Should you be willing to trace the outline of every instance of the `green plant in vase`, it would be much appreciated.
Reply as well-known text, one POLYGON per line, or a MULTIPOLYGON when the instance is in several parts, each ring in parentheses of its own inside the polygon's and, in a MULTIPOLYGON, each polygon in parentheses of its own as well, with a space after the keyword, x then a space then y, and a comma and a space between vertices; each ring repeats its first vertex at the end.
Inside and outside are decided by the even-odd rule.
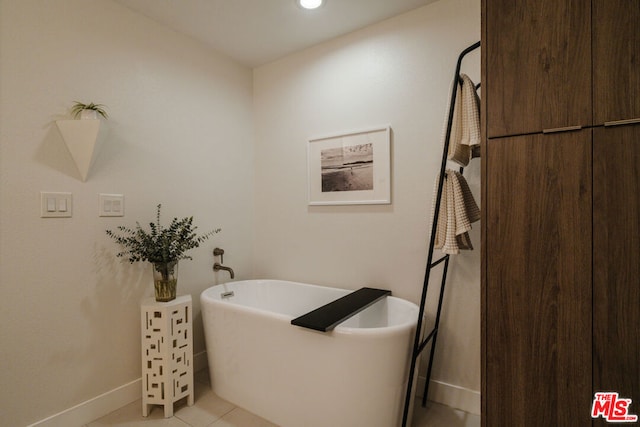
POLYGON ((136 227, 132 228, 121 226, 116 227, 122 234, 107 229, 105 233, 126 249, 116 255, 120 257, 128 257, 129 262, 148 261, 153 265, 154 282, 157 301, 172 301, 176 296, 178 261, 182 259, 192 259, 192 257, 184 254, 189 250, 196 248, 203 242, 214 234, 220 232, 219 228, 199 236, 196 233, 197 227, 193 225, 193 217, 186 217, 179 220, 175 217, 167 227, 163 227, 160 222, 161 204, 157 205, 156 222, 150 222, 148 230, 143 229, 140 223, 136 222, 136 227))

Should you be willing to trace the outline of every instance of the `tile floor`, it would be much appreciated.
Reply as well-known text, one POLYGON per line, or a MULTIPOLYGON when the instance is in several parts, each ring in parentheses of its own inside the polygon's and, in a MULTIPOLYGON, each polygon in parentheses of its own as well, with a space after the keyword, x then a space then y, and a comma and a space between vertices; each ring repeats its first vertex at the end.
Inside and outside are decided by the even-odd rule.
MULTIPOLYGON (((134 402, 90 423, 86 427, 118 426, 125 427, 154 427, 158 426, 179 427, 277 427, 276 425, 265 420, 216 396, 210 388, 207 370, 196 373, 194 386, 195 396, 195 403, 192 407, 187 406, 185 400, 178 402, 174 408, 174 417, 165 419, 163 410, 161 406, 154 406, 148 417, 142 417, 141 410, 141 400, 134 402)), ((480 427, 480 417, 439 404, 428 402, 427 408, 421 408, 418 402, 414 416, 413 427, 480 427)))

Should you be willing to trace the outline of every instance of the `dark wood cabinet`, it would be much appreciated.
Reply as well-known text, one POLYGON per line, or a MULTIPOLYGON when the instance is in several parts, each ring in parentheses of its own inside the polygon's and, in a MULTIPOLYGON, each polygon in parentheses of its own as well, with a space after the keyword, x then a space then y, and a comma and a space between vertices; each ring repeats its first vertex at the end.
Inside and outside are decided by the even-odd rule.
POLYGON ((640 1, 618 0, 528 0, 522 1, 482 0, 482 115, 484 140, 482 154, 482 426, 569 426, 606 425, 605 419, 591 419, 591 406, 595 392, 618 392, 621 398, 632 399, 631 414, 640 415, 640 25, 640 1))
POLYGON ((486 293, 485 320, 488 327, 486 331, 486 426, 584 426, 590 422, 591 370, 591 204, 591 130, 550 135, 541 134, 506 138, 491 141, 487 148, 487 158, 491 166, 484 177, 490 190, 483 204, 487 226, 486 249, 489 254, 486 265, 486 293))
POLYGON ((640 415, 640 197, 640 125, 594 129, 593 152, 594 159, 593 203, 593 265, 594 301, 593 318, 594 344, 593 385, 594 391, 617 391, 621 397, 632 399, 631 414, 640 415))
POLYGON ((491 53, 485 57, 491 72, 482 78, 482 90, 487 99, 491 119, 487 123, 487 136, 494 137, 539 132, 540 130, 570 126, 591 126, 591 3, 584 0, 487 0, 485 13, 486 29, 483 40, 483 49, 491 53))

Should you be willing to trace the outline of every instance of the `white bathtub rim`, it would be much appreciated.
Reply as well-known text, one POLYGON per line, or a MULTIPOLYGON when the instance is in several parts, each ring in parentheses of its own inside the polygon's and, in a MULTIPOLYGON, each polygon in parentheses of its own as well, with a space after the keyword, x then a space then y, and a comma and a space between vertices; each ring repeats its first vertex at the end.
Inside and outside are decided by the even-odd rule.
MULTIPOLYGON (((245 305, 232 303, 226 301, 219 297, 220 290, 232 290, 246 282, 266 282, 271 281, 284 283, 299 286, 303 286, 352 292, 353 290, 311 284, 275 279, 255 279, 230 282, 211 286, 204 290, 200 295, 201 301, 201 306, 205 303, 216 305, 224 305, 225 309, 232 310, 237 312, 254 313, 258 313, 280 319, 289 323, 295 318, 293 316, 245 305)), ((414 313, 411 319, 402 323, 390 326, 364 328, 344 326, 340 324, 335 327, 332 331, 326 332, 317 331, 310 329, 292 325, 291 326, 299 329, 322 334, 367 335, 394 334, 407 329, 412 329, 416 327, 419 309, 417 305, 404 299, 392 296, 388 296, 386 298, 393 299, 414 313)))

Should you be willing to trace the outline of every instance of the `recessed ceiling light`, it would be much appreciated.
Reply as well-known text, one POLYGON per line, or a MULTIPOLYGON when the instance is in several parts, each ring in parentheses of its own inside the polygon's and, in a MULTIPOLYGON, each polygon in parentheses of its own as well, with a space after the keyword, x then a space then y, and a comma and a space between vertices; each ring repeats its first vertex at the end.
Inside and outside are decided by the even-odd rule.
POLYGON ((297 0, 297 2, 302 8, 307 9, 315 9, 319 7, 323 4, 323 0, 297 0))

